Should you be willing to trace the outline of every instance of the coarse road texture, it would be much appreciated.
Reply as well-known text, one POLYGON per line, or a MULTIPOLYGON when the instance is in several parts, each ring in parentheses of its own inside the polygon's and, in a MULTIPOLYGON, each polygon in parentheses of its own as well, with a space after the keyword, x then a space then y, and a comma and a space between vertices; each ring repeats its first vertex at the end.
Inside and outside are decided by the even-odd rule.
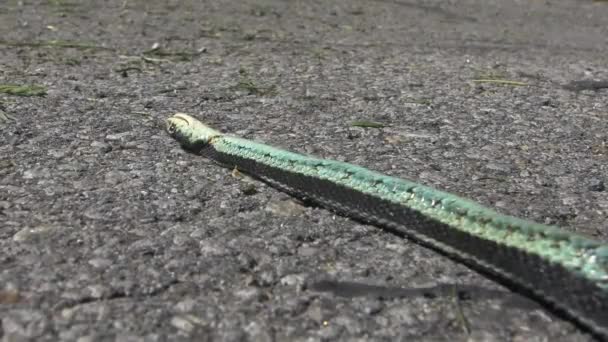
POLYGON ((177 111, 190 113, 220 130, 295 151, 351 162, 396 176, 412 179, 474 200, 508 214, 552 224, 608 242, 608 88, 608 2, 587 0, 535 1, 496 0, 430 1, 398 0, 261 1, 135 0, 2 0, 0 4, 0 334, 1 341, 154 341, 177 340, 216 341, 427 341, 590 341, 590 335, 526 298, 433 251, 378 229, 290 199, 272 188, 183 152, 164 131, 164 119, 177 111))

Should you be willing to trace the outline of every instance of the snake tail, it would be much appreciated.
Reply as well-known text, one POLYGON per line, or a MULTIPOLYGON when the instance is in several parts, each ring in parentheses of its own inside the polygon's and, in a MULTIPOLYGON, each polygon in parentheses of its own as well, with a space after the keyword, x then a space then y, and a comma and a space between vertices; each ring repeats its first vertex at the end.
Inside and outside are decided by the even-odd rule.
POLYGON ((294 196, 309 200, 350 217, 378 226, 404 236, 453 258, 520 291, 590 332, 599 339, 608 341, 608 245, 598 241, 552 226, 544 225, 505 215, 466 199, 409 180, 389 176, 352 164, 294 153, 256 142, 224 134, 207 126, 190 116, 179 112, 167 120, 167 131, 187 151, 210 159, 226 167, 236 168, 294 196))

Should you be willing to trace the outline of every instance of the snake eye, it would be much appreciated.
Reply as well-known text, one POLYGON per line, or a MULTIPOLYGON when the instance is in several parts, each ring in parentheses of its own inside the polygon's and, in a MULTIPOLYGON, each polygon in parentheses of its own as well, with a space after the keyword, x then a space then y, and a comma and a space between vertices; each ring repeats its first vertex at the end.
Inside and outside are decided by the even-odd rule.
POLYGON ((171 123, 168 123, 167 126, 167 131, 170 135, 171 134, 175 133, 175 125, 171 123))

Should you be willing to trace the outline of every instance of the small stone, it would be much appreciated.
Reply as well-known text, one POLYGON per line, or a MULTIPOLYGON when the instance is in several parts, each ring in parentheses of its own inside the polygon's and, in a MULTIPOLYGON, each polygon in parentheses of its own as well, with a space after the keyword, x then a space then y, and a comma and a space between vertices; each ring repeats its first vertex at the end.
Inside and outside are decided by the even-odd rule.
POLYGON ((186 332, 190 332, 194 330, 195 326, 190 320, 185 317, 181 316, 174 316, 171 320, 171 325, 178 329, 186 332))
POLYGON ((57 170, 63 171, 80 172, 84 171, 88 169, 88 164, 73 161, 73 162, 66 163, 57 165, 57 170))
POLYGON ((318 249, 316 248, 304 245, 298 249, 298 254, 301 256, 305 257, 309 257, 317 255, 318 251, 318 249))
POLYGON ((41 312, 35 310, 25 309, 11 312, 3 312, 3 316, 1 320, 1 326, 5 337, 10 336, 15 338, 4 339, 1 341, 31 341, 42 335, 49 327, 49 322, 41 312))
POLYGON ((74 308, 67 308, 60 311, 60 317, 65 320, 69 320, 73 319, 77 310, 74 308))
POLYGON ((251 183, 245 183, 240 189, 243 194, 247 196, 249 196, 257 194, 258 192, 257 187, 256 189, 255 184, 251 183))
POLYGON ((120 146, 125 149, 136 149, 138 144, 138 142, 136 141, 129 141, 120 146))
POLYGON ((280 284, 286 286, 294 286, 298 285, 299 286, 304 284, 304 275, 298 274, 292 274, 284 276, 280 280, 280 284))
POLYGON ((487 165, 486 163, 486 168, 490 169, 490 170, 503 172, 507 173, 511 171, 511 167, 509 165, 496 163, 488 163, 487 165))
POLYGON ((261 272, 259 272, 257 277, 257 281, 259 285, 264 287, 273 285, 275 283, 276 279, 275 273, 271 270, 266 270, 261 272))
POLYGON ((347 328, 346 329, 350 335, 358 335, 362 333, 362 327, 352 318, 348 316, 344 315, 333 318, 331 322, 341 327, 347 328))
POLYGON ((50 149, 52 150, 48 150, 47 154, 55 158, 61 158, 65 156, 66 155, 66 151, 64 150, 50 149))
POLYGON ((197 305, 197 302, 191 298, 187 298, 182 300, 175 305, 175 309, 180 312, 184 312, 185 313, 194 310, 197 305))
POLYGON ((236 342, 247 341, 247 337, 246 333, 238 328, 232 328, 222 333, 222 337, 221 339, 222 341, 231 342, 236 342))
POLYGON ((402 243, 398 243, 392 244, 393 243, 389 243, 384 247, 388 250, 390 250, 400 254, 405 254, 411 248, 408 248, 408 246, 402 243))
POLYGON ((594 178, 589 181, 589 187, 588 187, 590 191, 600 192, 605 190, 605 186, 604 182, 600 179, 594 178))
POLYGON ((128 176, 125 172, 117 171, 109 171, 105 176, 105 182, 111 185, 116 185, 125 181, 128 177, 128 176))
POLYGON ((271 202, 266 206, 265 210, 269 212, 278 216, 296 216, 300 215, 305 211, 305 207, 297 203, 292 200, 284 200, 282 201, 277 201, 271 202))
POLYGON ((320 323, 323 319, 323 314, 321 308, 317 305, 311 305, 307 310, 305 316, 314 321, 320 323))
POLYGON ((337 340, 340 335, 342 328, 336 324, 330 321, 325 320, 321 322, 322 326, 318 333, 320 337, 324 340, 337 340))
POLYGON ((108 259, 100 258, 95 258, 88 261, 88 263, 92 266, 98 269, 105 269, 112 265, 112 261, 108 259))
POLYGON ((197 228, 188 236, 193 239, 199 239, 204 237, 208 235, 209 232, 207 228, 197 228))
POLYGON ((24 179, 45 178, 49 178, 50 177, 50 173, 48 169, 44 168, 38 168, 36 169, 31 169, 24 171, 23 176, 24 179))
MULTIPOLYGON (((488 331, 474 330, 473 329, 467 339, 467 342, 494 342, 501 341, 496 336, 496 334, 488 331)), ((534 334, 530 334, 529 336, 525 336, 525 338, 521 339, 520 338, 521 335, 517 335, 510 340, 515 341, 521 342, 526 341, 530 341, 535 340, 534 334)))
POLYGON ((562 203, 567 206, 571 206, 574 205, 580 201, 578 200, 580 200, 578 196, 567 196, 562 199, 562 203))
POLYGON ((182 246, 186 244, 190 241, 191 241, 189 237, 184 235, 175 235, 173 238, 173 244, 177 246, 182 246))
POLYGON ((202 257, 208 258, 211 257, 220 257, 230 255, 230 250, 223 245, 219 245, 210 241, 204 240, 200 242, 200 250, 202 257))
POLYGON ((396 305, 384 311, 387 317, 389 317, 393 324, 404 325, 413 325, 417 323, 417 321, 411 309, 406 306, 396 305))
POLYGON ((252 257, 249 255, 245 253, 239 253, 239 254, 236 259, 239 266, 239 271, 243 272, 247 272, 253 269, 257 264, 256 260, 252 257))
POLYGON ((119 342, 144 342, 145 340, 143 337, 135 335, 129 334, 120 334, 118 335, 117 335, 114 341, 119 342))
POLYGON ((107 287, 100 285, 92 285, 87 287, 87 289, 90 295, 90 297, 95 298, 102 298, 109 293, 109 291, 107 287))
POLYGON ((18 242, 24 242, 33 240, 39 238, 45 237, 54 233, 60 230, 56 227, 43 225, 38 227, 30 228, 25 228, 16 233, 13 237, 13 241, 18 242))
POLYGON ((255 287, 251 286, 246 288, 238 290, 234 293, 234 295, 244 301, 251 301, 255 300, 260 297, 260 290, 255 287))
POLYGON ((558 104, 551 99, 543 99, 540 103, 541 106, 554 107, 554 108, 558 106, 558 104))
POLYGON ((20 291, 14 290, 0 290, 0 305, 5 304, 15 304, 21 301, 22 297, 19 292, 20 291))
POLYGON ((92 147, 103 153, 106 153, 111 151, 112 149, 111 145, 108 144, 103 142, 97 141, 95 141, 90 144, 91 148, 92 147))
POLYGON ((110 141, 114 141, 123 140, 123 139, 131 134, 131 132, 122 132, 124 133, 120 133, 114 134, 106 135, 106 140, 110 141))
POLYGON ((274 340, 269 334, 261 325, 256 322, 250 322, 244 329, 246 333, 247 333, 249 338, 246 340, 253 341, 270 341, 274 340))
POLYGON ((24 336, 26 333, 25 329, 26 330, 25 326, 21 324, 15 319, 11 317, 6 317, 2 319, 2 323, 3 333, 7 336, 13 336, 17 335, 24 336))
POLYGON ((378 313, 383 309, 383 305, 381 301, 377 300, 371 300, 365 304, 363 311, 367 314, 370 315, 374 315, 378 313))

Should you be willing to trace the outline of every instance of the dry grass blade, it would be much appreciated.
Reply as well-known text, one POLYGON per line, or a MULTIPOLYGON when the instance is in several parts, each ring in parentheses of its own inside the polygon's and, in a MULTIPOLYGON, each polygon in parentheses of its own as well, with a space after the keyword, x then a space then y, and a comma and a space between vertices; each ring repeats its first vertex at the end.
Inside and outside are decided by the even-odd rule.
POLYGON ((528 86, 528 84, 523 82, 509 80, 499 79, 474 79, 473 82, 478 83, 489 83, 506 85, 517 86, 528 86))
POLYGON ((362 120, 360 121, 355 121, 350 124, 350 126, 354 127, 373 128, 381 128, 385 127, 385 125, 381 123, 369 121, 362 120))
POLYGON ((65 48, 87 49, 106 50, 114 50, 110 48, 92 44, 66 41, 55 40, 32 42, 26 42, 8 41, 0 40, 0 45, 12 46, 17 47, 42 47, 65 48))
POLYGON ((17 96, 43 96, 47 94, 47 90, 45 86, 33 85, 32 86, 22 85, 0 84, 0 93, 17 96))
POLYGON ((7 123, 11 121, 16 121, 16 119, 12 116, 0 110, 0 128, 6 123, 7 123))
POLYGON ((452 290, 452 294, 453 302, 456 312, 456 319, 458 323, 462 328, 464 333, 468 335, 472 334, 471 333, 471 329, 470 324, 465 315, 460 304, 460 300, 459 295, 455 287, 452 290))

